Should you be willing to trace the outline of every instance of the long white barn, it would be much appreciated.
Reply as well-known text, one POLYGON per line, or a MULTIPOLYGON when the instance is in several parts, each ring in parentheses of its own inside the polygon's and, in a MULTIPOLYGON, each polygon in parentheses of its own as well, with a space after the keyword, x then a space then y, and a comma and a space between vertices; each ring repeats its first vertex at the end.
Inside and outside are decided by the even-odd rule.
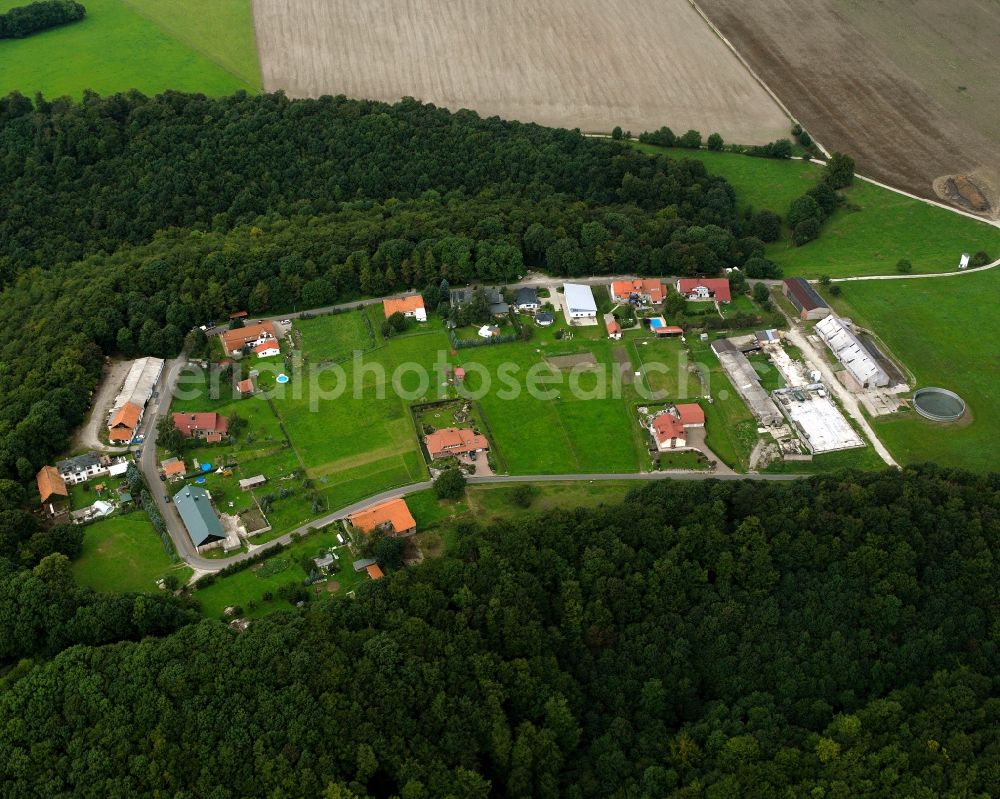
POLYGON ((863 343, 850 329, 844 319, 832 314, 817 323, 815 330, 840 361, 850 372, 861 386, 868 388, 889 386, 890 382, 889 374, 878 364, 876 359, 863 343))

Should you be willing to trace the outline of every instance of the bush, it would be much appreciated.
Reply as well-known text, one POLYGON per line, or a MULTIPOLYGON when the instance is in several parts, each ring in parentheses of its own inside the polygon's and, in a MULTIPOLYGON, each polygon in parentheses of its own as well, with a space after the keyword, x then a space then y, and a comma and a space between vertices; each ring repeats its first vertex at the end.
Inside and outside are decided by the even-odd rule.
POLYGON ((793 243, 797 246, 801 246, 818 238, 820 231, 820 224, 818 219, 814 218, 806 218, 796 226, 793 235, 793 243))
POLYGON ((465 476, 461 470, 455 467, 444 470, 434 481, 434 487, 435 495, 440 499, 458 499, 462 497, 464 493, 466 484, 466 480, 465 476))
POLYGON ((759 304, 764 305, 770 301, 770 290, 766 284, 759 282, 754 285, 752 293, 753 299, 759 304))
POLYGON ((911 273, 913 268, 912 264, 909 260, 905 259, 900 259, 896 265, 896 271, 902 274, 907 274, 911 273))
POLYGON ((724 143, 723 137, 719 133, 715 132, 710 135, 707 140, 707 146, 710 151, 723 151, 724 143))
POLYGON ((832 284, 829 289, 829 293, 833 296, 837 297, 841 295, 842 292, 840 284, 832 284))
POLYGON ((755 257, 747 260, 743 268, 743 272, 747 278, 756 279, 778 279, 782 277, 783 273, 780 267, 776 264, 764 258, 755 257))
POLYGON ((514 506, 522 508, 526 508, 530 507, 534 500, 536 493, 536 489, 530 483, 520 483, 511 491, 511 501, 514 506))
POLYGON ((639 137, 639 142, 666 147, 674 147, 677 142, 677 138, 669 127, 664 126, 657 131, 652 133, 646 132, 641 133, 639 137))
POLYGON ((699 131, 689 130, 687 132, 677 139, 677 145, 684 148, 691 149, 700 149, 702 142, 702 137, 699 131))
POLYGON ((990 257, 986 251, 978 251, 971 257, 969 265, 974 268, 986 265, 990 262, 990 257))
POLYGON ((612 140, 618 141, 622 139, 623 135, 622 128, 619 126, 615 126, 612 132, 612 140))
POLYGON ((839 198, 836 192, 825 182, 818 183, 818 185, 806 192, 807 196, 812 197, 817 204, 824 219, 832 215, 836 209, 839 203, 839 198))
POLYGON ((833 153, 824 171, 823 180, 833 189, 845 188, 853 183, 855 166, 853 158, 841 153, 833 153))
POLYGON ((755 214, 754 214, 750 222, 749 229, 753 236, 766 243, 775 242, 780 238, 781 230, 781 219, 779 215, 767 209, 763 209, 755 214))
POLYGON ((787 215, 787 220, 790 227, 794 230, 804 221, 808 219, 814 219, 817 223, 817 235, 818 233, 818 224, 822 213, 815 199, 808 195, 804 195, 795 199, 792 203, 787 215))

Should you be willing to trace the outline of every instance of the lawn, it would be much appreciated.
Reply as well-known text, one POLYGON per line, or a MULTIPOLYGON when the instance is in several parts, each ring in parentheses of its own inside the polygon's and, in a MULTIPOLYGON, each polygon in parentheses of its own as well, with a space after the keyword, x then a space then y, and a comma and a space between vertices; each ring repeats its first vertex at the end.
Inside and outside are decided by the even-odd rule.
POLYGON ((632 362, 636 369, 642 373, 640 378, 651 399, 666 399, 683 400, 700 395, 699 381, 688 369, 689 357, 686 347, 679 337, 662 338, 650 337, 643 330, 633 333, 625 333, 625 339, 632 362))
POLYGON ((295 321, 296 342, 302 342, 304 357, 311 363, 340 362, 351 358, 355 351, 368 352, 375 346, 374 327, 367 326, 363 313, 350 312, 322 316, 295 321))
MULTIPOLYGON (((250 0, 214 0, 210 4, 196 0, 172 0, 158 3, 147 0, 86 0, 87 15, 82 21, 17 40, 4 40, 0 45, 0 96, 17 89, 29 97, 40 91, 50 98, 65 95, 78 98, 88 89, 104 94, 135 89, 150 95, 169 89, 222 96, 241 89, 256 93, 262 85, 257 59, 250 0)), ((0 0, 0 11, 25 4, 25 0, 0 0)))
MULTIPOLYGON (((950 271, 956 269, 961 253, 985 250, 994 258, 1000 256, 1000 232, 997 228, 856 179, 854 185, 843 192, 846 203, 824 225, 819 239, 798 249, 790 245, 786 229, 782 240, 767 246, 767 256, 782 267, 786 276, 820 277, 825 274, 834 277, 896 273, 895 266, 900 259, 910 259, 915 273, 950 271)), ((673 158, 692 158, 702 161, 710 173, 724 176, 735 188, 739 208, 770 209, 784 217, 792 201, 814 185, 822 171, 822 165, 799 161, 756 158, 740 154, 661 148, 631 143, 642 151, 661 153, 673 158)))
POLYGON ((161 538, 143 512, 135 511, 129 515, 115 516, 85 526, 82 552, 72 565, 73 576, 80 585, 108 592, 157 591, 156 580, 168 574, 174 574, 182 585, 186 583, 193 571, 181 562, 175 563, 166 555, 161 538))
POLYGON ((875 281, 843 284, 841 298, 830 298, 835 309, 875 332, 896 359, 916 375, 918 387, 940 386, 953 390, 965 399, 971 418, 949 426, 931 422, 910 411, 872 420, 876 433, 901 463, 933 461, 946 466, 985 470, 997 470, 996 442, 1000 440, 1000 345, 993 334, 1000 326, 1000 311, 993 299, 1000 291, 1000 269, 958 277, 929 280, 875 281), (982 332, 972 336, 969 324, 982 332))
POLYGON ((617 396, 610 378, 615 368, 614 348, 623 348, 622 343, 588 337, 591 329, 584 329, 570 341, 541 337, 525 344, 519 343, 461 351, 460 360, 469 373, 465 383, 472 392, 482 391, 485 383, 479 367, 489 376, 492 386, 479 402, 512 474, 600 472, 636 472, 645 464, 645 452, 628 409, 639 397, 632 385, 623 385, 617 396), (558 367, 549 361, 556 356, 589 356, 596 365, 593 370, 581 371, 558 367), (497 378, 502 369, 515 378, 519 390, 507 392, 497 378), (528 391, 529 374, 537 377, 536 391, 528 391))

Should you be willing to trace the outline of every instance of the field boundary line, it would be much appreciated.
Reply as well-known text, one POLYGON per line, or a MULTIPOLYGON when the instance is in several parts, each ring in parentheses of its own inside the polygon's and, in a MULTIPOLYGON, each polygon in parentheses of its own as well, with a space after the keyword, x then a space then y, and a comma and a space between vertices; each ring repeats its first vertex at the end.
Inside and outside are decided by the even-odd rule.
MULTIPOLYGON (((764 90, 792 123, 801 125, 801 123, 779 97, 752 67, 732 43, 711 20, 695 0, 688 0, 689 4, 702 19, 719 40, 730 50, 750 75, 764 90)), ((813 137, 813 141, 823 154, 829 158, 830 154, 819 141, 813 137)))
MULTIPOLYGON (((175 32, 165 27, 158 21, 144 11, 132 0, 124 0, 124 4, 140 16, 148 21, 166 35, 204 57, 228 74, 247 85, 253 87, 253 82, 247 80, 245 76, 239 74, 231 68, 221 62, 212 54, 198 45, 179 35, 175 32)), ((263 76, 261 76, 260 84, 254 89, 255 93, 261 93, 263 89, 263 76)), ((257 51, 257 44, 256 27, 254 23, 255 51, 257 51)), ((258 70, 260 67, 259 50, 257 56, 258 70)), ((251 16, 253 11, 251 5, 251 16)))

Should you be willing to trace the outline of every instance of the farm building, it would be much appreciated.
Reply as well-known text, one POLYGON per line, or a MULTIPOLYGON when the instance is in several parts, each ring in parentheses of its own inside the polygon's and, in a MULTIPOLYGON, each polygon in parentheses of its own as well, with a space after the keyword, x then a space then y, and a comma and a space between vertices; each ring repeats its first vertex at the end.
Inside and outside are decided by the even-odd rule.
POLYGON ((879 364, 878 354, 870 351, 868 347, 850 328, 845 320, 831 313, 818 323, 814 329, 862 388, 886 387, 891 381, 887 371, 879 364))
POLYGON ((474 433, 470 428, 443 428, 425 436, 424 441, 431 459, 435 460, 439 458, 483 451, 489 449, 489 443, 484 436, 474 433))
POLYGON ((256 487, 258 487, 266 483, 266 476, 259 474, 254 476, 246 478, 243 478, 238 481, 241 491, 248 491, 256 487))
POLYGON ((818 454, 866 446, 859 434, 853 429, 838 407, 833 403, 821 385, 811 385, 779 389, 774 392, 775 398, 802 442, 811 453, 818 454))
POLYGON ((677 281, 676 290, 690 300, 712 300, 727 303, 731 301, 731 293, 728 279, 722 278, 682 278, 677 281))
POLYGON ((239 328, 223 331, 220 336, 224 352, 228 355, 233 356, 242 354, 244 347, 248 346, 255 349, 258 345, 268 340, 276 340, 275 326, 269 321, 264 321, 239 328))
POLYGON ((622 337, 622 331, 620 326, 615 318, 612 314, 605 314, 605 324, 609 338, 613 340, 620 340, 622 337))
POLYGON ((783 284, 785 296, 797 311, 800 319, 804 320, 811 319, 821 319, 832 312, 829 306, 809 283, 803 278, 798 277, 785 279, 783 284))
POLYGON ((611 297, 614 302, 641 302, 647 304, 661 303, 665 298, 667 291, 667 286, 658 279, 639 279, 631 280, 612 281, 611 286, 611 297))
POLYGON ((68 505, 68 492, 65 482, 55 467, 45 466, 36 474, 36 481, 43 509, 51 516, 55 516, 65 511, 68 505))
POLYGON ((515 297, 515 307, 518 311, 532 313, 536 312, 540 307, 540 302, 536 289, 528 287, 524 287, 517 290, 515 297))
POLYGON ((752 364, 730 339, 717 339, 711 346, 734 387, 760 424, 766 426, 778 426, 782 424, 783 415, 768 392, 761 386, 758 375, 752 364))
POLYGON ((592 320, 596 322, 597 308, 591 287, 584 284, 565 283, 564 290, 565 313, 568 322, 592 320))
POLYGON ((219 440, 228 434, 228 421, 226 417, 214 412, 199 412, 197 413, 174 413, 172 417, 174 426, 178 429, 185 438, 196 438, 208 441, 219 440))
POLYGON ((370 566, 378 562, 372 558, 363 558, 357 560, 352 563, 352 567, 355 572, 360 572, 366 570, 370 566))
POLYGON ((135 436, 143 415, 143 409, 134 403, 127 402, 116 411, 111 418, 108 425, 109 439, 112 443, 130 443, 135 436))
POLYGON ((226 535, 221 522, 211 502, 211 495, 202 487, 189 485, 180 490, 172 499, 192 542, 199 551, 219 545, 225 540, 226 535))
POLYGON ((163 359, 148 357, 133 361, 120 390, 110 411, 113 417, 120 408, 129 403, 136 405, 140 410, 144 409, 152 395, 161 375, 164 363, 163 359))
POLYGON ((367 534, 376 529, 381 528, 391 535, 400 536, 409 536, 416 532, 416 523, 404 499, 400 498, 395 498, 355 513, 349 515, 348 520, 351 525, 367 534))
POLYGON ((427 315, 422 296, 418 293, 400 298, 387 299, 383 301, 383 308, 385 317, 388 318, 394 313, 398 312, 409 318, 413 318, 420 322, 427 322, 427 315))

